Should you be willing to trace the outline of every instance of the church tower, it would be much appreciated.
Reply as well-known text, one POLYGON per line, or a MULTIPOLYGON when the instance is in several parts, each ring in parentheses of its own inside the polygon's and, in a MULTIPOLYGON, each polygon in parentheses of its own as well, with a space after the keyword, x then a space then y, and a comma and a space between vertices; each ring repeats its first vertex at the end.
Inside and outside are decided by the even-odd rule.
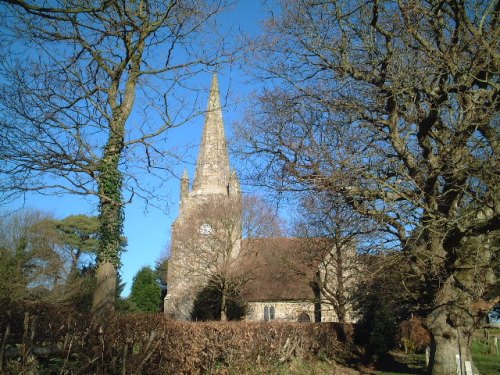
POLYGON ((224 277, 239 253, 241 241, 241 192, 238 176, 230 167, 224 128, 217 75, 213 74, 204 127, 198 157, 193 185, 191 190, 188 174, 186 170, 181 178, 180 207, 179 215, 172 226, 171 254, 168 266, 167 285, 167 295, 164 302, 164 313, 176 319, 190 320, 193 303, 197 294, 211 279, 224 277))

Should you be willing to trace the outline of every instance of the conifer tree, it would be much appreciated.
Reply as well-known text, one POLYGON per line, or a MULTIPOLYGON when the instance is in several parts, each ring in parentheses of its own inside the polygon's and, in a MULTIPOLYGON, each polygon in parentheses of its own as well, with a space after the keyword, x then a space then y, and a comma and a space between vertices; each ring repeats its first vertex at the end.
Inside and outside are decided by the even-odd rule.
POLYGON ((137 273, 133 279, 133 282, 129 299, 137 311, 146 312, 158 312, 162 302, 161 298, 162 292, 157 273, 149 267, 142 267, 137 273))

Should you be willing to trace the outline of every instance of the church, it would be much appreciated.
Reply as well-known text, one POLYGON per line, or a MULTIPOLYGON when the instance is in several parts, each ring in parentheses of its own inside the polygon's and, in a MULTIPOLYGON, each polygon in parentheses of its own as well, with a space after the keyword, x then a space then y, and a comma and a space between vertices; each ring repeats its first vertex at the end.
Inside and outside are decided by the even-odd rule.
POLYGON ((246 321, 269 321, 274 320, 312 322, 337 321, 334 310, 326 301, 315 281, 322 272, 320 262, 310 259, 311 241, 293 238, 274 238, 242 239, 242 194, 237 173, 230 166, 217 76, 213 75, 204 126, 193 184, 186 170, 181 178, 179 215, 172 225, 171 251, 167 277, 167 294, 164 301, 164 311, 167 316, 180 320, 190 320, 194 302, 197 295, 209 280, 219 282, 222 289, 227 287, 227 280, 238 280, 237 288, 247 306, 246 321))

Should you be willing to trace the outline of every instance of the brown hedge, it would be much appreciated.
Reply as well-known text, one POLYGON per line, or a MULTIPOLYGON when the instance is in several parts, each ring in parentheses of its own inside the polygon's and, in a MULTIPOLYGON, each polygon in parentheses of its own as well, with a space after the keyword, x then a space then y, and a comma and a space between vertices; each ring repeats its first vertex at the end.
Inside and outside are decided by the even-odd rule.
POLYGON ((250 364, 282 362, 295 357, 309 358, 315 356, 332 357, 344 354, 346 345, 339 340, 346 331, 351 332, 352 326, 343 327, 335 323, 310 324, 277 322, 269 323, 232 322, 225 323, 215 322, 196 323, 172 321, 159 314, 116 314, 100 320, 89 314, 84 314, 60 307, 35 304, 2 304, 0 311, 0 338, 3 372, 15 371, 34 363, 38 366, 53 369, 59 373, 65 371, 70 374, 189 374, 210 373, 216 368, 227 366, 233 368, 246 367, 250 364))

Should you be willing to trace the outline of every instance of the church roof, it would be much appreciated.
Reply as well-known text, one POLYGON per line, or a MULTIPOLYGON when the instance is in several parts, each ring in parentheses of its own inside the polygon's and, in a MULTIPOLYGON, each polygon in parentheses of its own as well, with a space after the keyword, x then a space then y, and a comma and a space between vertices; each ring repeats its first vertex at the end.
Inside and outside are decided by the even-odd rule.
POLYGON ((212 80, 202 138, 198 158, 195 177, 193 187, 193 194, 222 194, 226 193, 230 174, 229 159, 227 149, 222 113, 217 75, 215 73, 212 80))
POLYGON ((318 263, 313 256, 316 252, 311 249, 314 245, 314 240, 297 238, 264 238, 258 239, 242 240, 242 258, 241 271, 246 273, 248 280, 241 288, 242 297, 248 302, 267 301, 314 301, 313 283, 318 267, 318 263))

